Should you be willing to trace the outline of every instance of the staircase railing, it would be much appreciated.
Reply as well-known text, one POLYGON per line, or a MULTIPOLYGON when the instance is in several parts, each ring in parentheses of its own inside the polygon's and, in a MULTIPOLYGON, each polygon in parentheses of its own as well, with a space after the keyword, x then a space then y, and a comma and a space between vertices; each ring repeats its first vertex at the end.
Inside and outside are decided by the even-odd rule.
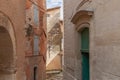
POLYGON ((47 32, 49 32, 54 26, 58 21, 59 23, 60 16, 60 12, 56 13, 48 22, 47 27, 48 27, 47 32))

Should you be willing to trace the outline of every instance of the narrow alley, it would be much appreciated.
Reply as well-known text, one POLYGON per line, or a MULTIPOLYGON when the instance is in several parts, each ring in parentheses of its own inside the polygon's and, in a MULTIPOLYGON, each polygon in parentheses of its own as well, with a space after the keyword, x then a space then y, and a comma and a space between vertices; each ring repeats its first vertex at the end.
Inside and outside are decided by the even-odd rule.
POLYGON ((0 0, 0 80, 120 80, 120 0, 0 0))

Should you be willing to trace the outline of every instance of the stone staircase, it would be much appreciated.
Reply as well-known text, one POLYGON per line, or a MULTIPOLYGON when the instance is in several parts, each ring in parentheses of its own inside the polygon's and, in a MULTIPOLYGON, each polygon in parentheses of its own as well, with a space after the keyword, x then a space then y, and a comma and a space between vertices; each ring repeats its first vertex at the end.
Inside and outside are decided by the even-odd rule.
POLYGON ((55 24, 59 22, 60 18, 60 12, 57 13, 48 21, 47 28, 48 26, 47 31, 48 32, 53 28, 55 24))

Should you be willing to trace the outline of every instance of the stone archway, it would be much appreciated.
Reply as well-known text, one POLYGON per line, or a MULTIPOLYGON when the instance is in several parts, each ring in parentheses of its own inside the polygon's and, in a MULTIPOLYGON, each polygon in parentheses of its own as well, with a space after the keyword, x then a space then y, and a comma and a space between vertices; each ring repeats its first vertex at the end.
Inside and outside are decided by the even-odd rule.
POLYGON ((16 73, 15 66, 15 54, 16 52, 15 47, 16 47, 15 43, 15 39, 13 27, 11 21, 9 19, 4 13, 0 12, 0 80, 15 80, 15 71, 16 73))

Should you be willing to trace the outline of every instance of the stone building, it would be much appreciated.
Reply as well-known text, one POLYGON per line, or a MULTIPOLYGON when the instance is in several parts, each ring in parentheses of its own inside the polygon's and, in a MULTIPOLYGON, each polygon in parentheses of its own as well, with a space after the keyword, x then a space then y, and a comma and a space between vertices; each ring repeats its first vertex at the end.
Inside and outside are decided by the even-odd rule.
POLYGON ((120 4, 119 6, 120 0, 64 0, 64 61, 64 79, 62 80, 120 80, 120 61, 119 63, 120 59, 120 36, 119 38, 120 30, 120 18, 119 20, 120 14, 120 4))
POLYGON ((25 55, 24 53, 25 49, 25 45, 24 40, 25 42, 25 35, 24 37, 25 31, 24 33, 25 21, 25 0, 0 0, 0 80, 26 80, 25 72, 24 68, 25 68, 24 62, 25 64, 25 55))
POLYGON ((46 69, 45 71, 46 67, 46 13, 45 15, 46 9, 45 4, 45 0, 27 0, 26 5, 26 28, 25 28, 27 33, 26 34, 26 59, 25 57, 26 61, 26 70, 27 80, 45 80, 46 76, 46 69))
POLYGON ((45 2, 44 0, 40 0, 34 1, 30 0, 24 1, 26 0, 11 0, 13 1, 5 0, 0 0, 0 80, 45 80, 46 75, 45 73, 46 55, 46 20, 45 11, 46 13, 45 6, 45 2))
POLYGON ((46 69, 47 73, 57 72, 61 72, 62 68, 62 56, 63 52, 62 47, 63 31, 63 22, 64 21, 60 20, 60 7, 55 7, 47 9, 47 29, 48 43, 47 48, 48 46, 47 51, 47 58, 46 69))

